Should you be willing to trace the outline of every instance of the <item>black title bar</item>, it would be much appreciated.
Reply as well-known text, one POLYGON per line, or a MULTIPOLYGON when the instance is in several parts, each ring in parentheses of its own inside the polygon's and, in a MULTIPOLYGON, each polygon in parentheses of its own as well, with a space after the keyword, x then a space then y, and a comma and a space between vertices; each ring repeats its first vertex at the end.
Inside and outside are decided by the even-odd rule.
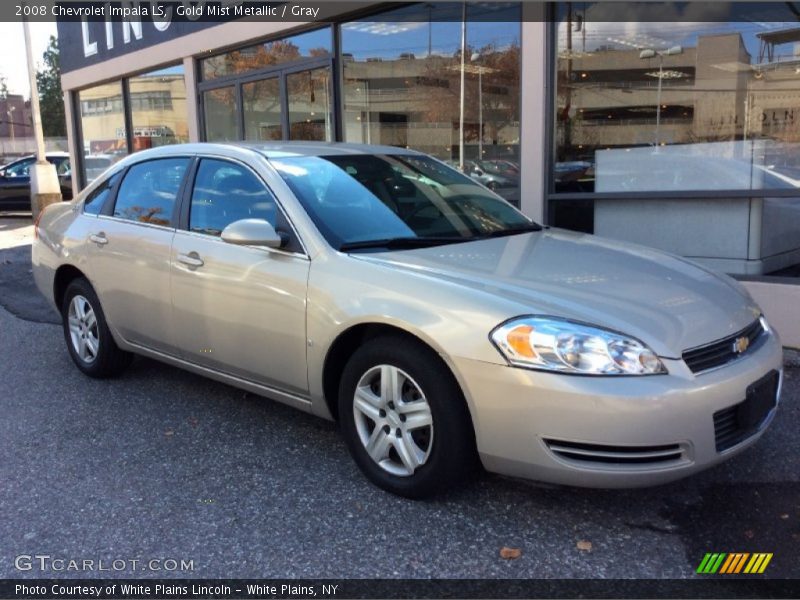
POLYGON ((326 579, 310 580, 172 579, 115 580, 111 579, 22 579, 0 580, 0 599, 47 599, 76 600, 88 598, 101 599, 119 599, 196 600, 208 598, 223 599, 278 599, 297 600, 306 598, 335 599, 465 598, 685 598, 797 598, 800 580, 794 579, 769 580, 756 576, 722 577, 709 576, 695 579, 679 580, 628 580, 544 579, 459 580, 455 579, 342 580, 326 579))

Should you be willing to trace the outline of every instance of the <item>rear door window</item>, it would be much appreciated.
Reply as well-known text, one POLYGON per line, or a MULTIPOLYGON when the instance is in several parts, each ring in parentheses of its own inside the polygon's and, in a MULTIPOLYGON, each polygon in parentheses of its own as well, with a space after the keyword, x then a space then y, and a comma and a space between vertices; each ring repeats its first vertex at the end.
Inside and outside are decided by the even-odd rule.
POLYGON ((133 221, 170 227, 174 225, 175 219, 174 214, 178 196, 190 159, 186 158, 168 158, 149 161, 137 164, 129 168, 120 186, 113 213, 115 217, 133 221))

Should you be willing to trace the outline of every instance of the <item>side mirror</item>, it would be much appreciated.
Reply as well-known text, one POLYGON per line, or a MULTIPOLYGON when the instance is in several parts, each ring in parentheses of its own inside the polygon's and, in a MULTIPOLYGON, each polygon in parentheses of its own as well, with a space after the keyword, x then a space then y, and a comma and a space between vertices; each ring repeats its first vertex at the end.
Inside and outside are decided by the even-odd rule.
POLYGON ((229 224, 221 233, 221 239, 228 243, 236 245, 243 245, 260 246, 272 248, 282 248, 288 241, 285 235, 278 233, 268 221, 261 219, 242 219, 229 224))

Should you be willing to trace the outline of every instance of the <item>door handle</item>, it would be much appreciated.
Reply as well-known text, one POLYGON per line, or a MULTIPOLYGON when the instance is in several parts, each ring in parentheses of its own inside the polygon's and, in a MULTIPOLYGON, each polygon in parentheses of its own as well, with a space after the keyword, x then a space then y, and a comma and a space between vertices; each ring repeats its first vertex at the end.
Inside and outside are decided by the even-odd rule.
POLYGON ((89 234, 89 240, 94 243, 100 246, 107 244, 109 240, 107 238, 104 232, 102 232, 95 234, 89 234))
POLYGON ((204 261, 200 257, 197 252, 194 251, 187 254, 177 254, 177 260, 182 263, 194 268, 200 267, 204 265, 204 261))

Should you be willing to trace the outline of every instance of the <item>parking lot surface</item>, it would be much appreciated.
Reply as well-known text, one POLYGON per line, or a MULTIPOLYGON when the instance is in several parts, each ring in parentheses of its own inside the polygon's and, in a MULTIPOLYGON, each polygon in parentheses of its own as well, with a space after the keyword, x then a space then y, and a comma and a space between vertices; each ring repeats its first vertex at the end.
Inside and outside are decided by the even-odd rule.
MULTIPOLYGON (((85 377, 71 364, 57 319, 33 290, 23 221, 0 218, 0 286, 0 577, 171 576, 179 577, 428 578, 690 578, 706 552, 773 552, 765 577, 800 577, 800 443, 800 369, 787 368, 781 406, 772 427, 754 448, 720 466, 672 485, 637 490, 595 490, 545 486, 488 475, 432 501, 411 501, 391 496, 368 484, 351 461, 335 425, 219 383, 140 357, 119 380, 99 381, 85 377), (38 554, 73 560, 127 560, 125 569, 109 573, 16 569, 15 557, 38 554), (192 570, 149 570, 131 559, 192 561, 192 570), (521 550, 516 560, 500 558, 503 546, 521 550)), ((796 354, 786 354, 796 366, 796 354)))

